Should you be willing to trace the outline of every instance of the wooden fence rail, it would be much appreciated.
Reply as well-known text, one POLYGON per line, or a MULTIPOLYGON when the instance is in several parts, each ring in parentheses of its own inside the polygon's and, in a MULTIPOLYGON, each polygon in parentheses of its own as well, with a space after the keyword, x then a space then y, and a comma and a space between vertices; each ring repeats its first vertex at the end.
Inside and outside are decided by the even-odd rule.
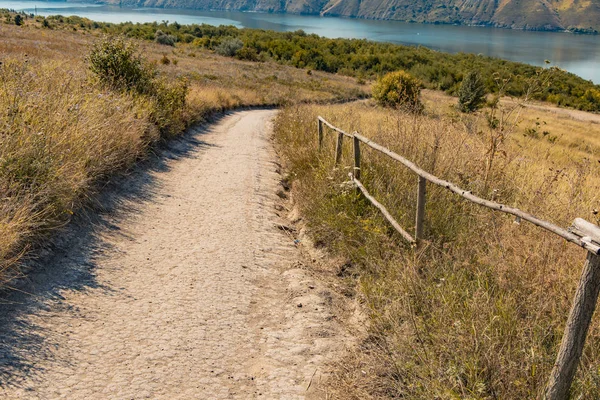
POLYGON ((494 210, 513 215, 519 220, 524 220, 549 231, 587 250, 588 254, 568 319, 558 354, 544 393, 544 400, 563 400, 567 398, 582 352, 587 334, 600 292, 600 227, 577 217, 570 228, 565 229, 519 209, 478 197, 450 182, 441 179, 423 170, 411 161, 372 141, 356 132, 350 134, 338 128, 319 116, 318 121, 318 130, 319 152, 322 148, 324 125, 337 133, 335 156, 336 166, 341 160, 343 141, 344 137, 352 138, 354 162, 353 172, 350 176, 360 193, 372 204, 379 209, 385 218, 404 239, 418 246, 423 239, 423 229, 425 218, 426 192, 426 183, 430 182, 443 187, 472 202, 494 210), (415 231, 414 238, 394 219, 387 209, 370 194, 361 181, 361 143, 388 156, 392 159, 399 162, 415 173, 418 177, 415 231))

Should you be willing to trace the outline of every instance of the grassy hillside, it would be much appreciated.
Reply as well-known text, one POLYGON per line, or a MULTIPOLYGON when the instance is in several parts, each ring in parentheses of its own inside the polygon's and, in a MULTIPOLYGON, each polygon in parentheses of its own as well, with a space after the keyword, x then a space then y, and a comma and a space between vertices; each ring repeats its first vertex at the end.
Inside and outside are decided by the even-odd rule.
POLYGON ((137 54, 143 54, 142 63, 156 76, 133 81, 125 88, 100 81, 90 70, 87 58, 93 43, 102 39, 99 30, 96 35, 64 30, 39 29, 37 25, 28 23, 24 26, 0 25, 0 194, 0 287, 18 274, 20 262, 33 254, 31 250, 47 244, 53 232, 68 222, 93 196, 98 184, 129 168, 158 143, 180 133, 190 124, 204 120, 213 113, 243 106, 277 105, 314 101, 332 101, 355 98, 363 93, 353 79, 303 71, 273 63, 256 64, 218 56, 201 49, 181 49, 145 42, 131 42, 138 46, 137 54))
MULTIPOLYGON (((532 0, 505 0, 501 1, 457 0, 450 1, 434 0, 362 0, 296 0, 284 2, 273 0, 126 0, 121 3, 136 6, 186 8, 210 10, 228 10, 310 14, 375 19, 384 19, 415 22, 478 25, 485 25, 508 28, 534 30, 567 30, 578 32, 597 33, 600 29, 600 6, 597 2, 577 0, 573 1, 561 0, 554 1, 532 0)), ((120 0, 108 0, 107 3, 121 4, 120 0)))
MULTIPOLYGON (((272 61, 285 65, 355 77, 363 82, 391 71, 405 70, 420 79, 425 87, 432 89, 440 89, 456 96, 464 75, 471 70, 478 70, 483 74, 488 92, 497 92, 502 85, 506 93, 512 96, 523 96, 532 80, 536 79, 542 69, 530 65, 472 54, 448 54, 420 47, 414 47, 372 42, 365 40, 329 39, 307 34, 302 31, 284 33, 251 29, 239 29, 229 26, 189 25, 183 26, 176 23, 116 24, 100 23, 77 17, 54 16, 47 19, 24 17, 27 24, 44 29, 78 30, 95 34, 101 32, 113 34, 123 34, 129 37, 152 41, 156 40, 158 31, 179 47, 191 52, 201 49, 212 50, 238 59, 257 62, 272 61)), ((552 67, 552 81, 536 94, 536 99, 588 111, 600 111, 600 86, 565 71, 552 67)), ((0 21, 12 23, 11 19, 5 16, 0 21)))
MULTIPOLYGON (((313 104, 363 97, 369 88, 364 82, 390 70, 405 69, 418 76, 426 87, 456 93, 465 72, 476 68, 484 74, 489 90, 494 90, 497 80, 507 79, 507 93, 521 96, 539 70, 526 65, 464 54, 454 56, 427 50, 356 40, 329 40, 300 32, 282 33, 221 27, 154 24, 102 24, 79 18, 23 18, 23 25, 15 25, 15 14, 3 13, 0 25, 0 223, 0 282, 5 283, 19 272, 18 267, 91 200, 101 183, 132 166, 155 146, 215 112, 251 105, 288 105, 275 124, 278 146, 287 162, 297 204, 315 241, 341 261, 335 273, 345 285, 346 294, 362 301, 369 315, 368 336, 338 367, 329 389, 340 398, 532 399, 539 395, 553 362, 584 255, 580 249, 534 227, 471 205, 440 189, 431 188, 426 213, 427 246, 415 253, 392 231, 379 214, 345 185, 351 157, 348 143, 344 150, 342 167, 333 169, 331 134, 321 155, 316 150, 316 115, 321 115, 347 131, 357 130, 409 158, 427 170, 485 197, 520 207, 566 227, 576 215, 597 223, 600 206, 600 131, 597 116, 538 104, 514 108, 514 100, 501 100, 499 112, 515 109, 505 131, 490 129, 486 112, 465 115, 455 112, 456 99, 438 90, 424 93, 425 113, 417 115, 382 109, 368 102, 333 106, 313 104), (94 43, 105 41, 104 34, 123 34, 137 46, 136 59, 152 73, 128 86, 101 80, 91 71, 87 60, 94 43)), ((380 156, 364 150, 363 181, 408 229, 413 225, 416 178, 380 156)), ((540 89, 538 98, 589 110, 600 110, 600 88, 563 71, 552 71, 555 80, 540 89)), ((600 398, 600 326, 594 321, 573 391, 574 398, 600 398)))
MULTIPOLYGON (((567 228, 576 216, 598 223, 600 205, 599 120, 582 120, 584 115, 570 115, 546 106, 533 105, 515 109, 511 102, 501 105, 501 113, 517 110, 503 130, 504 139, 493 152, 490 145, 497 132, 489 129, 484 111, 471 115, 458 114, 452 106, 456 101, 436 91, 424 94, 425 114, 417 115, 383 109, 368 103, 334 106, 304 106, 287 108, 276 121, 276 134, 280 151, 286 160, 293 193, 309 235, 338 262, 329 274, 346 287, 345 292, 363 304, 369 318, 367 335, 338 366, 327 394, 338 399, 539 399, 554 361, 586 252, 528 223, 515 224, 514 219, 471 204, 439 187, 428 185, 424 247, 418 252, 408 246, 375 209, 346 184, 353 159, 350 140, 346 142, 340 167, 333 168, 334 135, 326 129, 324 151, 317 152, 315 120, 320 115, 348 132, 356 130, 416 162, 419 166, 476 194, 524 209, 567 228), (487 174, 490 158, 494 166, 487 174)), ((361 151, 362 182, 409 232, 414 229, 417 177, 398 164, 366 147, 361 151)), ((600 326, 596 317, 592 325, 571 398, 591 399, 600 397, 600 326)))

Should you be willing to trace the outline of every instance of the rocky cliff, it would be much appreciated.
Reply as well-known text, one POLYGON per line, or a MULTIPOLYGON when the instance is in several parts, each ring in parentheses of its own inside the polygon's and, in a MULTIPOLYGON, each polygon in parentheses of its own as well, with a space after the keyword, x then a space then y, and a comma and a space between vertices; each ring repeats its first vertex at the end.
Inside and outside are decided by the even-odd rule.
MULTIPOLYGON (((508 28, 532 30, 565 30, 590 33, 600 31, 600 0, 122 0, 123 5, 187 8, 211 10, 252 11, 284 13, 292 13, 406 21, 411 22, 438 23, 473 25, 483 25, 508 28)), ((114 2, 119 0, 108 0, 114 2)))

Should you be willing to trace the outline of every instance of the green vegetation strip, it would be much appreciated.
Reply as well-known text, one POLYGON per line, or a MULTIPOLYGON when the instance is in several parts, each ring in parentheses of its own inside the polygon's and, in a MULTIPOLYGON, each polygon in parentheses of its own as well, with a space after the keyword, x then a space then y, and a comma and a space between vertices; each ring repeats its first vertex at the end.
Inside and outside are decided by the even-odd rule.
MULTIPOLYGON (((428 88, 443 90, 457 96, 463 78, 471 71, 475 70, 479 72, 488 92, 500 91, 511 96, 525 96, 530 80, 536 80, 541 68, 526 64, 473 54, 451 54, 420 47, 406 46, 355 39, 328 39, 299 30, 294 32, 278 32, 254 29, 239 29, 233 26, 183 25, 176 23, 124 23, 118 24, 94 22, 80 17, 51 16, 47 18, 35 17, 36 23, 49 29, 66 27, 76 30, 97 30, 108 33, 125 35, 129 37, 150 40, 167 45, 190 44, 191 46, 213 50, 220 54, 250 61, 261 61, 272 60, 295 67, 353 76, 360 80, 370 79, 393 71, 404 70, 419 79, 428 88)), ((587 111, 600 111, 600 87, 573 74, 553 67, 555 78, 534 97, 539 100, 587 111)), ((0 20, 13 21, 6 10, 0 20)), ((33 18, 33 15, 23 15, 24 18, 33 18)))

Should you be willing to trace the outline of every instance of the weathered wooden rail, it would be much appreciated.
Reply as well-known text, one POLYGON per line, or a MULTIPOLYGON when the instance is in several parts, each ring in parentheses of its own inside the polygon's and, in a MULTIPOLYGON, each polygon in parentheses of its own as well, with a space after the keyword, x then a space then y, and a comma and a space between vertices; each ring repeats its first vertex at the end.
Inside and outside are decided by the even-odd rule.
POLYGON ((427 182, 446 188, 469 201, 490 209, 513 215, 520 221, 525 220, 587 250, 588 252, 582 275, 575 295, 557 357, 545 390, 544 400, 563 400, 567 398, 583 349, 586 337, 597 302, 600 290, 600 227, 577 217, 570 228, 565 229, 519 209, 478 197, 450 182, 441 179, 425 171, 409 160, 374 142, 354 131, 351 135, 318 116, 318 136, 319 152, 323 148, 324 125, 337 133, 335 156, 336 166, 341 161, 343 141, 344 137, 352 139, 354 164, 353 172, 349 175, 359 191, 372 204, 379 209, 384 217, 404 239, 418 247, 423 240, 423 230, 425 219, 426 191, 427 182), (415 173, 418 177, 415 231, 414 238, 396 221, 386 208, 371 195, 361 181, 361 143, 399 162, 415 173))

